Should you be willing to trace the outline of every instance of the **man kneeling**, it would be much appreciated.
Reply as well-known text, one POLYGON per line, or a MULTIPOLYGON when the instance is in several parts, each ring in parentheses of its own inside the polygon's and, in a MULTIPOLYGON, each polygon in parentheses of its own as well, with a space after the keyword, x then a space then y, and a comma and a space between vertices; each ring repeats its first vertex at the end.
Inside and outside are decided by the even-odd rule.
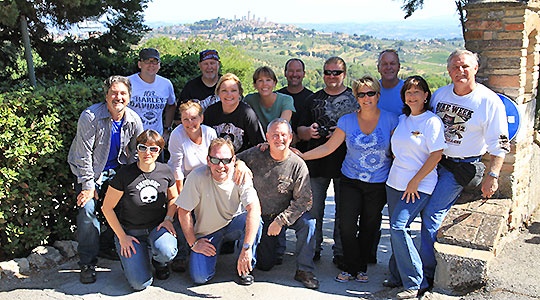
POLYGON ((191 276, 194 282, 200 284, 206 283, 214 277, 217 258, 216 251, 224 241, 244 240, 237 261, 238 282, 243 285, 249 285, 253 283, 254 279, 251 272, 256 262, 256 250, 262 231, 261 211, 258 197, 250 178, 246 178, 244 184, 240 185, 235 184, 232 178, 236 159, 232 143, 228 139, 218 138, 211 142, 207 159, 208 165, 195 169, 187 176, 184 188, 176 203, 179 208, 178 213, 180 223, 187 242, 191 250, 189 267, 191 276), (194 213, 195 221, 193 220, 191 211, 194 213))
POLYGON ((238 154, 238 158, 246 163, 251 169, 254 176, 253 181, 261 202, 262 216, 264 223, 261 241, 257 249, 257 268, 265 271, 269 270, 276 264, 278 236, 283 229, 291 228, 296 231, 297 242, 296 247, 297 270, 294 278, 308 288, 315 289, 319 288, 319 282, 313 273, 314 269, 313 259, 315 243, 314 234, 316 221, 309 212, 312 205, 312 197, 308 169, 304 161, 288 149, 292 139, 292 128, 286 120, 278 118, 269 123, 266 135, 270 148, 262 151, 255 147, 238 154))

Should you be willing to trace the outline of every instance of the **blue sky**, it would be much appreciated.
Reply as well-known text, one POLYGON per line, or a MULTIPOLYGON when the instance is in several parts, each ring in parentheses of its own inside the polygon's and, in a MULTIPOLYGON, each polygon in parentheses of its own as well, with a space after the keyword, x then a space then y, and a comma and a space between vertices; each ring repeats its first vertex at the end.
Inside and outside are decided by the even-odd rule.
MULTIPOLYGON (((184 23, 221 17, 231 19, 235 16, 239 18, 247 15, 249 10, 251 15, 279 23, 324 23, 355 22, 394 21, 403 20, 404 13, 400 8, 402 4, 402 0, 273 0, 269 1, 247 0, 207 0, 203 1, 153 0, 145 11, 145 21, 149 23, 161 22, 174 23, 184 23)), ((413 15, 410 20, 427 19, 454 19, 458 24, 458 17, 456 11, 454 0, 425 0, 424 8, 413 15)))

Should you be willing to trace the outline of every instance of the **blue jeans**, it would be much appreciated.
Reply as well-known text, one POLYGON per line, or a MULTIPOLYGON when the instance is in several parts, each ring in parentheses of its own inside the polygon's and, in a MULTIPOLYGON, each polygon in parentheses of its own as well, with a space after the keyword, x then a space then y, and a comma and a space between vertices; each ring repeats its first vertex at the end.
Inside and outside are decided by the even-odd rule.
POLYGON ((449 210, 459 196, 463 188, 455 179, 453 174, 439 164, 437 168, 438 176, 438 181, 430 200, 421 212, 422 221, 421 234, 421 239, 420 256, 422 260, 424 273, 424 280, 432 280, 434 277, 436 263, 434 251, 434 243, 436 240, 437 232, 449 210))
POLYGON ((157 227, 153 229, 125 229, 125 233, 137 239, 140 243, 132 242, 135 250, 131 252, 131 257, 126 257, 121 255, 121 248, 118 237, 115 235, 116 250, 120 258, 125 277, 132 288, 137 291, 143 290, 151 284, 153 280, 150 262, 150 253, 153 261, 153 263, 161 267, 166 266, 177 254, 177 239, 163 227, 157 232, 157 227))
POLYGON ((274 218, 266 218, 263 216, 264 225, 263 226, 261 239, 257 249, 257 268, 266 271, 270 270, 275 265, 277 256, 279 254, 276 246, 279 242, 281 233, 285 232, 289 228, 295 230, 296 236, 296 259, 297 270, 314 272, 315 266, 313 261, 315 241, 314 236, 315 226, 316 222, 309 212, 305 212, 292 226, 283 226, 279 236, 269 236, 267 235, 269 225, 273 222, 274 218))
POLYGON ((310 178, 310 182, 312 191, 312 197, 313 203, 310 212, 312 216, 316 218, 315 237, 315 251, 321 251, 323 238, 322 230, 324 219, 325 202, 327 195, 327 190, 332 179, 335 193, 334 202, 335 200, 335 208, 334 227, 333 236, 334 244, 332 247, 334 256, 342 256, 343 254, 341 239, 339 228, 339 212, 338 208, 340 203, 340 178, 332 178, 316 177, 314 178, 310 178))
MULTIPOLYGON (((78 252, 80 260, 79 263, 80 266, 87 265, 96 265, 97 261, 97 257, 100 247, 100 224, 96 214, 96 207, 99 207, 101 202, 94 198, 92 198, 83 207, 79 207, 77 218, 77 230, 78 252)), ((113 178, 116 173, 114 169, 110 169, 102 171, 101 175, 95 183, 95 189, 100 195, 105 193, 108 186, 108 182, 113 178)), ((78 183, 75 183, 75 195, 78 196, 82 189, 82 185, 78 183)))
POLYGON ((417 249, 410 234, 410 225, 418 214, 423 209, 430 199, 430 195, 418 191, 420 198, 406 204, 406 200, 400 200, 404 193, 386 185, 387 200, 390 219, 390 226, 392 255, 388 265, 392 276, 388 279, 394 283, 402 282, 404 289, 418 289, 427 287, 427 285, 422 286, 423 277, 422 262, 417 249))
MULTIPOLYGON (((189 264, 190 274, 194 282, 198 284, 204 284, 213 278, 215 274, 215 268, 217 260, 217 255, 209 256, 191 251, 189 264)), ((244 240, 247 212, 234 217, 228 225, 211 234, 201 237, 211 239, 211 243, 219 250, 224 241, 244 240)), ((252 267, 255 267, 256 261, 256 251, 262 232, 262 220, 261 218, 255 241, 252 247, 252 255, 253 259, 252 263, 252 267)), ((239 247, 237 247, 237 252, 239 252, 239 247)))

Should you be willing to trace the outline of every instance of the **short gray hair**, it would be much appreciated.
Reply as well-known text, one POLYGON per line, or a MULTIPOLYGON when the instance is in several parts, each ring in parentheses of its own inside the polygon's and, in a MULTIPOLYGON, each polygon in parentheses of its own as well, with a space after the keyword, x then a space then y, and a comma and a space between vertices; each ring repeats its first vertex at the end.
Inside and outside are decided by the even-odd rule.
POLYGON ((377 66, 379 66, 382 58, 384 54, 388 53, 392 53, 395 54, 398 60, 398 63, 400 63, 400 61, 399 56, 397 51, 393 49, 386 49, 382 51, 381 51, 378 56, 377 62, 377 66))
POLYGON ((474 58, 475 61, 478 66, 479 64, 479 59, 478 54, 475 53, 468 50, 463 49, 460 49, 453 51, 449 56, 447 60, 447 67, 449 67, 453 58, 457 56, 466 55, 470 56, 470 57, 474 58))
POLYGON ((292 134, 293 131, 291 126, 289 122, 286 120, 282 118, 277 118, 273 120, 267 125, 267 132, 269 131, 271 127, 275 124, 287 124, 289 132, 289 134, 292 134))
POLYGON ((129 78, 127 77, 122 76, 118 75, 114 75, 109 77, 104 81, 104 92, 106 96, 108 92, 112 85, 116 83, 122 83, 126 85, 127 86, 130 97, 131 97, 132 90, 132 86, 129 78))

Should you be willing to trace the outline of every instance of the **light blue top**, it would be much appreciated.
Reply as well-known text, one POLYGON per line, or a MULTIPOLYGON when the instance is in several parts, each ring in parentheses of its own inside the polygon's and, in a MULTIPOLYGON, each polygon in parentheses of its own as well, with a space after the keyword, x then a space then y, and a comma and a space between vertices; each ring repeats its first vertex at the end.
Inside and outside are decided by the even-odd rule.
POLYGON ((258 93, 253 93, 248 95, 242 100, 250 105, 255 112, 260 122, 263 127, 264 132, 268 131, 267 130, 267 125, 273 120, 280 117, 283 111, 287 110, 291 110, 293 113, 296 112, 293 99, 291 96, 279 93, 277 93, 276 99, 273 105, 269 108, 264 107, 261 103, 260 94, 258 93))
POLYGON ((400 79, 398 84, 394 87, 390 89, 383 88, 381 82, 381 91, 377 107, 382 110, 390 111, 399 115, 403 114, 402 110, 404 105, 400 93, 401 89, 404 83, 404 81, 400 79))
POLYGON ((389 171, 392 163, 392 158, 390 148, 391 131, 398 125, 398 116, 391 112, 381 110, 378 122, 374 131, 370 135, 365 135, 361 130, 358 122, 357 113, 352 113, 345 115, 338 120, 337 127, 346 133, 346 139, 347 152, 341 171, 346 177, 370 183, 382 183, 387 180, 389 171))

